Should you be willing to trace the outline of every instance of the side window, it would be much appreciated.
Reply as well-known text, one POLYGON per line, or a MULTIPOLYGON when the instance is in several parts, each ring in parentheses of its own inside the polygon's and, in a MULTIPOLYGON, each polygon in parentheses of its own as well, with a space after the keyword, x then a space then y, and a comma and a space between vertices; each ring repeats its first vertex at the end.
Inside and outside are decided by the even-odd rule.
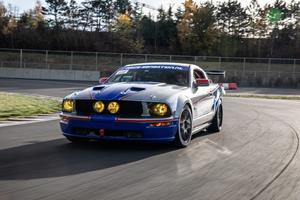
POLYGON ((201 78, 201 79, 205 78, 204 73, 203 75, 202 71, 195 69, 193 73, 193 81, 195 81, 195 79, 201 78))

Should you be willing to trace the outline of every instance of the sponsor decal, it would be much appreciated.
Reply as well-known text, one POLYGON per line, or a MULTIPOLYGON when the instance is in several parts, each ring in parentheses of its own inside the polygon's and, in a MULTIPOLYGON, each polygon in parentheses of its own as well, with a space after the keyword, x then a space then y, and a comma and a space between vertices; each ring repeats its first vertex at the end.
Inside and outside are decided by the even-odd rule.
POLYGON ((156 69, 171 70, 175 70, 188 71, 189 68, 187 67, 178 66, 174 65, 140 65, 136 66, 130 66, 126 67, 122 70, 119 71, 124 71, 128 70, 127 71, 131 69, 156 69))

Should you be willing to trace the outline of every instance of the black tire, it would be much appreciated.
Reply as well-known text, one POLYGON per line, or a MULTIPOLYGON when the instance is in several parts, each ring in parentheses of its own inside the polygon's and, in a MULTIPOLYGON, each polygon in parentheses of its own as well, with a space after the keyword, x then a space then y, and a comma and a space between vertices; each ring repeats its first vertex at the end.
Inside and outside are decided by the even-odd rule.
POLYGON ((67 139, 73 143, 85 143, 89 141, 88 139, 84 138, 70 136, 66 136, 67 139))
POLYGON ((222 128, 223 118, 223 109, 222 104, 220 104, 215 114, 211 124, 207 129, 207 131, 212 132, 220 132, 222 128))
POLYGON ((175 141, 174 141, 176 146, 182 148, 186 147, 190 144, 192 136, 192 114, 190 109, 189 106, 185 105, 180 115, 180 117, 178 123, 178 129, 176 134, 175 141))

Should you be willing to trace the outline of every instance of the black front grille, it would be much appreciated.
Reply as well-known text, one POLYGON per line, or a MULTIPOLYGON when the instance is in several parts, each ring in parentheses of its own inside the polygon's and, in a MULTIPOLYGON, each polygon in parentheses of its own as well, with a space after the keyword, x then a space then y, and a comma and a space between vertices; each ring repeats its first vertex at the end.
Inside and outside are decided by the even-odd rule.
POLYGON ((87 136, 85 135, 93 134, 97 135, 99 132, 100 131, 96 129, 84 128, 73 127, 72 130, 73 133, 77 135, 82 135, 87 136))
MULTIPOLYGON (((141 117, 141 116, 143 112, 142 104, 141 102, 133 101, 117 101, 120 105, 120 109, 118 113, 115 114, 116 116, 126 118, 130 118, 141 117)), ((97 101, 95 100, 76 100, 75 103, 75 108, 78 115, 83 115, 100 114, 95 112, 93 108, 93 104, 97 101)), ((105 109, 102 114, 110 114, 108 110, 107 111, 107 107, 110 101, 102 101, 105 105, 105 109)))
POLYGON ((137 131, 123 130, 105 130, 104 133, 105 136, 115 137, 119 137, 136 138, 141 138, 143 137, 143 133, 141 131, 137 131))
POLYGON ((75 103, 75 109, 77 113, 77 114, 82 115, 90 115, 96 112, 93 109, 93 104, 94 102, 90 100, 76 100, 75 103))
POLYGON ((119 116, 124 118, 129 117, 127 118, 141 117, 141 116, 143 112, 142 104, 141 102, 129 101, 120 101, 120 109, 119 116))
MULTIPOLYGON (((103 134, 102 136, 117 137, 135 138, 143 138, 143 133, 142 131, 126 130, 116 130, 104 129, 103 134)), ((90 135, 96 135, 100 136, 99 129, 83 128, 73 127, 72 130, 74 134, 79 135, 85 136, 90 135)))

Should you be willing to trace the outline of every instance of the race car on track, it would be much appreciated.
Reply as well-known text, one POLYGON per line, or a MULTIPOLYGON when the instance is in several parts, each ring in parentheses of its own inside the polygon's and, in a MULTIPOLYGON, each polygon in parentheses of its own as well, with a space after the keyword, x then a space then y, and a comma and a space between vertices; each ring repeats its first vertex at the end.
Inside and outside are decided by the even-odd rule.
POLYGON ((225 75, 225 72, 219 71, 210 71, 206 72, 198 66, 191 64, 167 63, 143 63, 139 64, 126 65, 115 72, 108 78, 100 78, 100 85, 94 86, 78 92, 75 92, 65 97, 62 104, 62 110, 60 123, 61 129, 65 137, 73 142, 79 142, 91 140, 131 140, 154 141, 172 141, 180 147, 186 147, 191 141, 192 135, 204 129, 211 132, 220 132, 222 125, 223 117, 222 98, 225 92, 223 88, 219 84, 215 84, 209 79, 208 75, 225 75))

